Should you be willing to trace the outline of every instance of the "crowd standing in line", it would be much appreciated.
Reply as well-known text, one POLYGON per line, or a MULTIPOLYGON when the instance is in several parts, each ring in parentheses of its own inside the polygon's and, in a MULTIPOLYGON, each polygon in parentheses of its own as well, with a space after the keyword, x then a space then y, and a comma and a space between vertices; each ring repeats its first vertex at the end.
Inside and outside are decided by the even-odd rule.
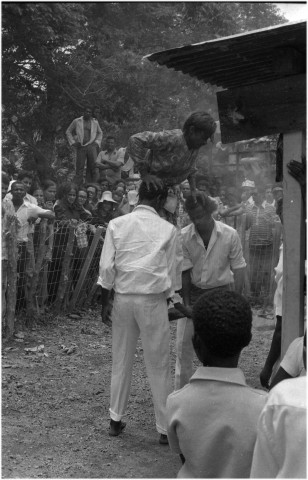
MULTIPOLYGON (((262 387, 274 389, 268 398, 265 392, 249 388, 237 364, 241 351, 251 340, 251 308, 244 298, 247 264, 250 270, 250 290, 255 299, 269 294, 273 243, 272 232, 278 215, 282 217, 282 187, 267 185, 265 190, 247 178, 242 185, 241 198, 227 198, 226 190, 212 191, 205 175, 197 175, 196 161, 200 147, 212 140, 217 125, 209 113, 196 112, 189 116, 181 130, 137 133, 129 139, 127 148, 116 149, 115 136, 109 135, 102 150, 102 132, 99 122, 100 112, 87 107, 83 116, 75 119, 67 129, 67 139, 76 151, 76 173, 74 181, 59 185, 50 178, 39 184, 30 172, 20 172, 14 181, 3 171, 2 178, 2 312, 5 307, 6 275, 8 264, 7 235, 10 222, 17 223, 18 277, 17 313, 25 307, 26 276, 32 273, 38 244, 37 235, 41 219, 48 221, 48 302, 51 306, 57 294, 68 235, 67 224, 75 228, 72 268, 74 286, 87 253, 88 239, 99 225, 104 227, 98 284, 101 288, 102 322, 112 326, 112 367, 109 434, 119 436, 127 425, 122 420, 128 402, 136 341, 141 336, 146 367, 152 392, 159 442, 179 453, 183 464, 178 477, 229 478, 248 477, 252 463, 252 478, 263 477, 267 473, 283 477, 287 474, 298 477, 305 467, 303 418, 306 407, 303 395, 304 379, 290 385, 289 389, 277 385, 283 380, 305 375, 306 369, 301 353, 306 344, 306 336, 293 341, 278 370, 273 365, 279 360, 281 339, 282 250, 276 270, 277 287, 275 297, 276 325, 269 354, 260 376, 262 387), (299 455, 291 449, 286 459, 278 458, 270 439, 278 435, 273 410, 278 410, 278 423, 284 433, 294 424, 299 435, 301 460, 297 471, 291 460, 299 455), (169 333, 168 310, 172 306, 178 313, 176 352, 175 393, 172 388, 169 358, 169 333), (248 259, 240 243, 239 227, 249 230, 248 259), (193 375, 192 362, 194 351, 202 364, 193 375), (295 403, 290 391, 293 384, 299 395, 295 403), (287 419, 282 412, 283 400, 287 406, 287 419), (244 212, 246 219, 244 226, 240 221, 244 212)), ((289 442, 289 431, 285 437, 289 442)))

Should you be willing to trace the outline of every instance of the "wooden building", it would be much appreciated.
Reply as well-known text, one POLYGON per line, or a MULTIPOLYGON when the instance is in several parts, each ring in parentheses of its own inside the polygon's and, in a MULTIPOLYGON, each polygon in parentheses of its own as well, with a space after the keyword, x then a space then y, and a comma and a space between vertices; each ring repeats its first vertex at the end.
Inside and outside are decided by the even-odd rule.
POLYGON ((292 159, 301 161, 306 151, 306 22, 300 21, 232 36, 166 50, 148 55, 148 60, 177 70, 224 89, 216 93, 217 97, 222 143, 227 144, 278 133, 283 133, 283 178, 284 200, 284 276, 283 299, 282 353, 283 355, 291 341, 303 333, 304 313, 304 293, 303 289, 305 260, 305 223, 300 186, 287 172, 287 163, 292 159))

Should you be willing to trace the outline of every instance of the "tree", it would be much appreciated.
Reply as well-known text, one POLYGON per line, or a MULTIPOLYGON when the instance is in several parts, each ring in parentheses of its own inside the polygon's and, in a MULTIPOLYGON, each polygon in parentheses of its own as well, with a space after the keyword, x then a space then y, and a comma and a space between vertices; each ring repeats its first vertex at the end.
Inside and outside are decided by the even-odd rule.
POLYGON ((139 130, 181 127, 186 116, 193 110, 202 108, 210 111, 217 117, 215 88, 187 76, 143 60, 143 56, 154 51, 166 49, 280 23, 284 21, 276 7, 269 3, 173 2, 99 2, 57 3, 4 3, 2 16, 3 42, 3 137, 10 128, 27 147, 23 147, 25 158, 37 167, 41 176, 51 174, 51 166, 56 159, 70 158, 71 152, 66 143, 64 133, 72 119, 81 115, 85 104, 100 105, 102 112, 102 126, 105 133, 116 133, 124 146, 129 135, 139 130))

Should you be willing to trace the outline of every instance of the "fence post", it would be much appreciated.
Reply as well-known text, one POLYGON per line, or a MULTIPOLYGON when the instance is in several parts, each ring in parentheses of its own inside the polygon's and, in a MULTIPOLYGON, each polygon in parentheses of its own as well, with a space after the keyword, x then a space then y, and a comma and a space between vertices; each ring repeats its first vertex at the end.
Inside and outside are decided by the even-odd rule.
MULTIPOLYGON (((46 250, 45 241, 46 239, 47 219, 41 219, 39 230, 39 245, 37 254, 37 258, 35 264, 34 272, 31 280, 29 292, 29 296, 28 301, 29 301, 28 310, 33 308, 34 302, 34 297, 36 292, 39 275, 41 269, 45 254, 46 250)), ((38 309, 37 305, 36 306, 38 309)))
POLYGON ((74 309, 77 300, 80 296, 83 286, 85 280, 95 252, 96 248, 101 236, 101 234, 105 227, 98 226, 97 228, 92 241, 80 275, 77 283, 71 300, 69 304, 68 309, 70 310, 74 309))
POLYGON ((17 243, 17 225, 15 217, 8 218, 8 261, 7 284, 7 290, 6 313, 7 326, 6 331, 8 337, 12 337, 14 332, 15 314, 16 305, 17 287, 17 256, 18 252, 17 243))
POLYGON ((63 301, 69 281, 69 271, 71 260, 74 243, 74 227, 70 225, 69 228, 69 233, 65 255, 63 261, 62 268, 57 295, 54 305, 55 305, 55 313, 59 313, 62 307, 63 301))

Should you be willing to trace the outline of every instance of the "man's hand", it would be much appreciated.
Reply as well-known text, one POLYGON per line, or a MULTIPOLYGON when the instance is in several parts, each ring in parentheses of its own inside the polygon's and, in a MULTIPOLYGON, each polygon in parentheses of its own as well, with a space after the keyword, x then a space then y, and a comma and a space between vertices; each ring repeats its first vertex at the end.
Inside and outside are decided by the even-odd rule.
POLYGON ((156 190, 163 187, 163 182, 160 178, 155 175, 146 174, 142 179, 146 184, 147 188, 149 189, 152 184, 156 190))
POLYGON ((292 160, 287 164, 288 172, 294 179, 298 181, 301 187, 305 187, 306 185, 306 166, 305 164, 295 160, 292 160))
POLYGON ((28 223, 31 224, 29 225, 34 224, 38 217, 35 217, 32 216, 28 217, 28 223))
POLYGON ((102 319, 102 323, 103 323, 109 327, 113 326, 112 325, 111 316, 112 308, 109 302, 105 305, 102 305, 101 315, 102 319))
POLYGON ((268 367, 264 366, 264 367, 260 374, 260 382, 263 387, 269 389, 269 382, 272 372, 272 370, 268 367))
POLYGON ((81 147, 81 143, 78 141, 76 142, 71 146, 78 148, 81 147))

